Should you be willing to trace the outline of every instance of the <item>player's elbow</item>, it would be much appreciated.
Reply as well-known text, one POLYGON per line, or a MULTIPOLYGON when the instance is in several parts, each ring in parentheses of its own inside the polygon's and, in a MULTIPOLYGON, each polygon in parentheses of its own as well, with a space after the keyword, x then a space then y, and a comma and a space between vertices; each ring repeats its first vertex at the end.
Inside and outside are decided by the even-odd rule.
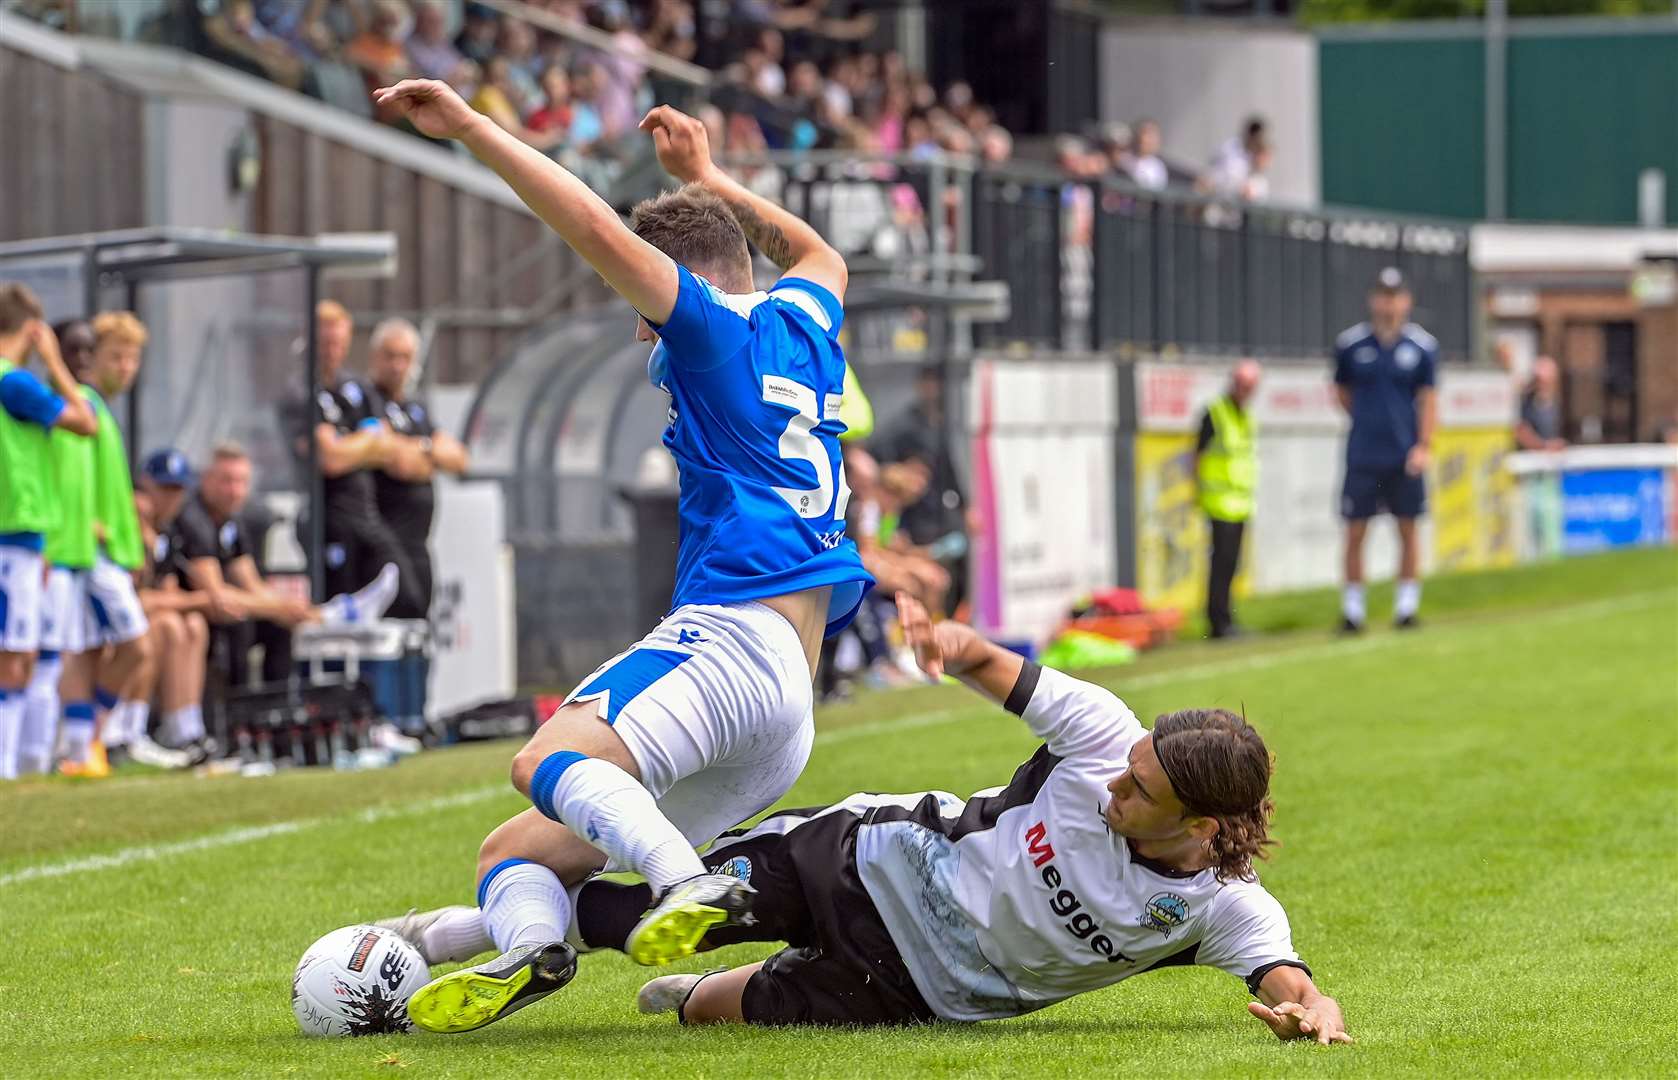
POLYGON ((79 435, 91 437, 97 432, 97 415, 89 408, 83 406, 72 410, 66 410, 60 421, 61 426, 67 430, 79 435))

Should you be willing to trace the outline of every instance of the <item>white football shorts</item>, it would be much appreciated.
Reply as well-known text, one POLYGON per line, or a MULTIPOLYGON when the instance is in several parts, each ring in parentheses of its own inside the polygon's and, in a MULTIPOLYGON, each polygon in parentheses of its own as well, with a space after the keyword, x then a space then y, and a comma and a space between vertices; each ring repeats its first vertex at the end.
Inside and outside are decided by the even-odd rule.
POLYGON ((89 648, 102 645, 119 645, 138 639, 148 632, 149 624, 139 600, 132 573, 101 555, 86 576, 87 609, 93 621, 87 644, 89 648))
POLYGON ((41 629, 41 608, 44 590, 43 573, 44 562, 41 552, 25 547, 0 543, 0 652, 32 653, 38 649, 41 629))
POLYGON ((671 613, 646 638, 600 667, 566 698, 566 703, 591 702, 624 741, 639 768, 642 783, 656 799, 662 813, 698 848, 777 802, 800 776, 814 744, 813 695, 809 667, 796 631, 783 616, 761 603, 746 602, 723 605, 687 605, 671 613))

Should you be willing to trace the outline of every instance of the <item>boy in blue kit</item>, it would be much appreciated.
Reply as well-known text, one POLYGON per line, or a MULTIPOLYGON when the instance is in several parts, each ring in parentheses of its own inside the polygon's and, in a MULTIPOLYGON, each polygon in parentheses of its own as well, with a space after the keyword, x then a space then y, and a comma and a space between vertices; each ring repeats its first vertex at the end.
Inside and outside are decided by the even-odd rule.
POLYGON ((96 419, 60 355, 56 338, 43 319, 43 309, 34 294, 22 284, 0 282, 0 779, 15 778, 27 691, 41 636, 45 533, 59 522, 60 511, 48 435, 58 427, 86 437, 95 432, 96 419), (50 387, 22 366, 32 354, 39 357, 51 383, 50 387))
POLYGON ((708 872, 694 849, 778 801, 802 771, 813 741, 812 679, 823 638, 844 628, 872 582, 842 524, 848 495, 838 446, 845 363, 837 340, 848 273, 842 258, 804 222, 741 187, 712 163, 703 124, 665 106, 643 120, 664 167, 686 186, 637 206, 630 226, 575 176, 473 111, 442 82, 408 80, 375 95, 430 137, 460 139, 640 313, 637 338, 654 343, 648 375, 672 397, 665 443, 679 467, 681 528, 672 611, 650 635, 588 676, 515 758, 511 779, 534 805, 487 837, 478 859, 478 908, 445 909, 391 922, 433 963, 470 957, 494 943, 500 958, 438 979, 412 997, 408 1014, 423 1029, 455 1033, 481 1027, 564 986, 575 973, 573 899, 583 880, 603 869, 635 870, 648 880, 655 900, 623 945, 632 958, 651 965, 691 954, 707 928, 745 919, 751 890, 736 878, 708 872), (755 291, 748 239, 786 273, 769 291, 755 291))

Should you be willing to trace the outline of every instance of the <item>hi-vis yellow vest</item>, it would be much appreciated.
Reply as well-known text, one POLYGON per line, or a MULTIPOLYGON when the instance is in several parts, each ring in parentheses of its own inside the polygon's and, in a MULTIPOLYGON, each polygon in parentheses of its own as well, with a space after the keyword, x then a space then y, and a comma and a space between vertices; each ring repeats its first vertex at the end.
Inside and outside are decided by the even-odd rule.
POLYGON ((1237 407, 1227 396, 1219 396, 1208 408, 1213 428, 1213 439, 1201 454, 1199 462, 1200 502, 1203 510, 1213 519, 1236 522, 1248 520, 1252 513, 1257 474, 1257 463, 1250 415, 1237 407))

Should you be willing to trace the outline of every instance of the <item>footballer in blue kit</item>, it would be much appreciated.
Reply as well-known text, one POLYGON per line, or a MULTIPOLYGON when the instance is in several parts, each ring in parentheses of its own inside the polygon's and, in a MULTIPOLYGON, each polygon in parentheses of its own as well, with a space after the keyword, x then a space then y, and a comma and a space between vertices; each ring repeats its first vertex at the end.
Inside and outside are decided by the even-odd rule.
POLYGON ((414 994, 407 1009, 416 1026, 438 1032, 472 1031, 569 983, 578 963, 574 897, 586 879, 603 870, 632 870, 647 878, 653 901, 621 946, 637 962, 654 965, 691 954, 708 929, 748 921, 752 890, 736 877, 708 871, 694 849, 774 804, 798 779, 813 745, 813 674, 824 638, 846 626, 872 582, 844 528, 847 489, 838 444, 845 364, 838 340, 848 275, 844 261, 806 222, 740 186, 712 163, 703 124, 666 106, 642 120, 663 166, 685 186, 637 205, 628 224, 571 173, 475 112, 442 82, 410 79, 375 94, 429 137, 460 139, 640 313, 636 337, 652 345, 648 375, 672 397, 664 441, 677 463, 681 489, 677 580, 672 610, 653 632, 584 679, 513 760, 512 783, 533 805, 492 832, 478 852, 477 906, 446 908, 386 921, 433 963, 467 959, 494 947, 498 958, 443 976, 414 994), (748 240, 784 272, 773 288, 756 290, 748 240))

